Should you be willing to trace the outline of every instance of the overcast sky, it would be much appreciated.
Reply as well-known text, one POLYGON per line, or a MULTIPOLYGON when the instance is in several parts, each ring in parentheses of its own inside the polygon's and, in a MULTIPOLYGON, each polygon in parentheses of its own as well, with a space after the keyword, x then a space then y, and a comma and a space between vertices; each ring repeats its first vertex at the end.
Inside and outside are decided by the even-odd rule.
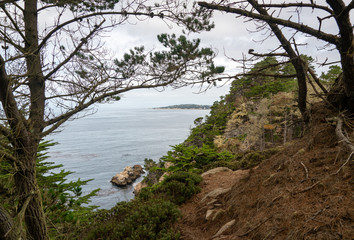
MULTIPOLYGON (((153 107, 157 107, 169 105, 194 103, 195 104, 212 105, 215 101, 219 100, 221 96, 225 95, 229 89, 229 82, 210 89, 201 93, 198 87, 186 87, 179 89, 167 89, 161 92, 153 89, 144 89, 128 92, 122 95, 121 106, 130 108, 153 107)), ((143 45, 148 49, 159 49, 161 46, 157 39, 157 34, 166 33, 170 34, 175 33, 177 35, 181 34, 181 29, 176 26, 172 28, 168 27, 165 23, 158 19, 153 18, 143 22, 138 22, 133 25, 124 25, 110 34, 110 38, 106 38, 106 46, 113 50, 117 56, 122 56, 127 50, 137 46, 143 45)), ((224 15, 217 18, 217 23, 218 27, 209 32, 205 32, 201 34, 191 34, 188 38, 200 38, 202 47, 212 47, 218 54, 215 64, 225 66, 228 72, 237 72, 241 70, 236 68, 235 63, 227 59, 224 55, 224 48, 236 51, 233 55, 237 55, 241 53, 240 49, 246 49, 249 39, 246 37, 247 33, 246 29, 239 29, 228 26, 226 21, 233 19, 233 17, 224 15)))
MULTIPOLYGON (((252 33, 248 30, 255 30, 254 24, 249 22, 245 23, 245 18, 236 18, 236 15, 216 12, 213 18, 216 27, 209 32, 204 32, 200 34, 190 34, 189 38, 200 38, 202 47, 212 47, 218 54, 216 60, 216 65, 222 65, 226 67, 226 72, 231 74, 240 72, 241 68, 238 64, 228 58, 242 59, 242 53, 247 55, 248 49, 253 49, 259 53, 265 53, 280 45, 278 40, 274 38, 261 43, 260 40, 264 39, 264 34, 255 32, 252 33)), ((151 89, 133 90, 122 95, 122 98, 117 105, 123 108, 147 108, 189 103, 210 105, 228 92, 229 86, 229 82, 222 87, 215 87, 205 92, 198 94, 199 89, 188 87, 176 90, 168 89, 162 92, 151 89)), ((131 18, 129 22, 117 27, 104 38, 106 48, 110 49, 111 53, 119 58, 130 49, 135 47, 144 45, 146 49, 160 49, 161 46, 157 39, 157 35, 163 33, 173 34, 171 33, 181 34, 181 28, 175 26, 171 28, 158 18, 154 18, 139 22, 131 18)), ((339 60, 336 51, 329 52, 320 48, 325 45, 321 41, 302 35, 298 35, 296 39, 297 43, 310 43, 300 48, 301 53, 307 54, 320 61, 324 61, 325 57, 330 57, 329 61, 339 60)), ((304 23, 313 27, 317 28, 318 23, 317 18, 318 14, 310 9, 302 12, 301 16, 304 23)), ((337 34, 334 21, 326 21, 323 27, 324 31, 337 34)), ((286 18, 293 16, 292 20, 296 20, 296 13, 283 10, 282 15, 286 18)), ((318 74, 327 69, 320 68, 316 65, 316 70, 318 74)), ((289 31, 285 30, 284 33, 290 35, 289 31)), ((345 0, 347 4, 351 0, 345 0)), ((321 4, 325 1, 317 1, 321 4)))
MULTIPOLYGON (((243 53, 247 54, 249 48, 255 49, 256 52, 265 52, 280 44, 276 39, 268 40, 263 43, 258 42, 265 37, 260 33, 251 33, 247 31, 255 28, 253 24, 245 23, 243 18, 237 18, 231 14, 215 13, 213 20, 216 26, 212 31, 199 34, 192 34, 188 37, 195 38, 200 38, 202 46, 211 47, 215 49, 218 53, 216 60, 217 65, 221 65, 225 66, 227 72, 235 73, 241 71, 240 66, 226 57, 226 56, 241 60, 243 53)), ((182 89, 159 91, 153 90, 138 90, 125 93, 119 105, 123 107, 135 108, 148 107, 156 107, 175 104, 193 103, 198 104, 212 104, 228 92, 229 87, 228 84, 221 88, 215 87, 201 94, 196 94, 199 89, 187 87, 182 89)), ((127 24, 120 27, 110 33, 110 37, 105 39, 107 47, 111 49, 118 56, 122 56, 127 50, 137 46, 143 45, 148 49, 158 49, 160 46, 156 36, 162 33, 172 33, 181 34, 181 29, 175 26, 170 28, 158 18, 153 18, 143 22, 136 22, 132 25, 127 24)), ((322 61, 328 56, 332 60, 338 60, 335 51, 329 52, 320 48, 325 44, 318 40, 304 36, 300 36, 296 39, 298 43, 311 43, 301 48, 300 51, 322 61)), ((302 21, 306 24, 312 24, 312 27, 317 27, 316 13, 309 12, 304 12, 302 21)), ((324 25, 326 32, 337 33, 334 22, 328 22, 324 25)), ((327 70, 316 65, 317 74, 327 70)), ((297 14, 284 11, 288 16, 297 14)))
MULTIPOLYGON (((161 92, 153 89, 144 89, 131 91, 123 94, 120 102, 121 107, 128 108, 159 107, 169 105, 194 103, 195 104, 212 105, 215 101, 219 100, 221 96, 225 95, 229 89, 229 84, 227 83, 222 86, 214 87, 206 91, 200 92, 198 87, 186 87, 179 89, 167 89, 161 92)), ((131 21, 135 24, 129 25, 127 24, 118 28, 110 33, 110 37, 105 39, 107 47, 111 49, 119 57, 135 46, 139 46, 144 45, 146 49, 157 49, 161 48, 161 44, 157 41, 157 34, 166 33, 170 34, 174 33, 177 35, 182 34, 181 28, 174 26, 171 28, 158 18, 154 18, 141 22, 137 22, 131 21)), ((227 21, 233 20, 234 17, 218 14, 220 16, 216 18, 218 27, 209 32, 205 32, 201 34, 190 34, 188 38, 200 38, 202 47, 212 47, 218 54, 216 60, 216 64, 221 65, 226 67, 227 71, 232 72, 240 71, 236 69, 235 64, 224 56, 224 48, 241 53, 240 49, 246 49, 249 40, 246 36, 248 31, 243 28, 238 29, 231 26, 227 26, 227 21)))

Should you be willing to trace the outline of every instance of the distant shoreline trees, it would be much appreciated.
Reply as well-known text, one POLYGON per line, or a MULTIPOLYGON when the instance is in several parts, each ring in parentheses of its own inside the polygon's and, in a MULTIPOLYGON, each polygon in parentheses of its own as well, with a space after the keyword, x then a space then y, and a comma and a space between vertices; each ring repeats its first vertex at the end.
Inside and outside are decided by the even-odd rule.
POLYGON ((162 107, 158 107, 153 109, 200 109, 205 110, 210 109, 211 106, 210 105, 206 105, 190 104, 181 104, 177 105, 173 105, 162 107))

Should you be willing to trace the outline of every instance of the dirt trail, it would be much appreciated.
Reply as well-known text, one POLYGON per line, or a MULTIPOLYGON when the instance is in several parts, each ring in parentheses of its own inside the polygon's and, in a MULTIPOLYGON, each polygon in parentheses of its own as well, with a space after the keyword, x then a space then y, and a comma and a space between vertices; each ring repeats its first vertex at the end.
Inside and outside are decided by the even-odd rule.
MULTIPOLYGON (((221 205, 221 201, 214 198, 204 198, 207 194, 212 192, 217 189, 230 189, 238 181, 245 178, 249 175, 249 170, 243 170, 233 171, 224 171, 212 174, 208 174, 203 177, 203 181, 201 185, 202 191, 185 204, 182 206, 181 210, 183 217, 178 226, 182 230, 183 239, 192 239, 199 240, 210 239, 212 233, 208 230, 203 228, 203 224, 200 224, 200 219, 205 218, 206 211, 221 205)), ((218 196, 219 198, 226 194, 222 194, 218 196)))

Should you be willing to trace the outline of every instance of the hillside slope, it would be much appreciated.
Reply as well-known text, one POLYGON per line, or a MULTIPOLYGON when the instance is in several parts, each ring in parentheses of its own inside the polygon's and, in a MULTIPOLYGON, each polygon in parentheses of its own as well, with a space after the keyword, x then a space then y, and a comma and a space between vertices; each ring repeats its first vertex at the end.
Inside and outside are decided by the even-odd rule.
MULTIPOLYGON (((283 150, 265 160, 258 166, 249 170, 241 170, 215 173, 203 177, 202 192, 196 195, 181 207, 183 217, 175 227, 182 233, 182 239, 328 239, 351 239, 354 235, 353 161, 349 160, 351 153, 342 148, 336 137, 334 124, 328 121, 334 115, 321 104, 316 104, 312 109, 312 121, 306 135, 302 138, 286 143, 283 150)), ((348 130, 348 137, 354 137, 353 132, 348 130)))

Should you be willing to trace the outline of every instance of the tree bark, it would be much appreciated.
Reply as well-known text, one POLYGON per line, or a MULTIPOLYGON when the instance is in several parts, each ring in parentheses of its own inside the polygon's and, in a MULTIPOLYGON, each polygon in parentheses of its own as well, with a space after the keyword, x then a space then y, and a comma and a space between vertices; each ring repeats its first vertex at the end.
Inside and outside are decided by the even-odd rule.
POLYGON ((37 1, 35 0, 26 0, 25 3, 24 19, 25 25, 25 35, 26 39, 25 50, 27 54, 26 57, 26 61, 28 78, 31 100, 30 108, 29 123, 33 133, 36 139, 35 140, 39 142, 41 137, 41 133, 44 127, 44 122, 43 118, 44 114, 45 98, 45 84, 44 77, 42 71, 42 67, 41 63, 40 52, 38 48, 39 44, 38 33, 38 24, 37 1))
POLYGON ((49 239, 45 216, 40 192, 36 178, 36 159, 37 151, 44 125, 45 87, 41 64, 40 53, 38 46, 38 25, 37 0, 25 0, 24 12, 25 34, 26 39, 25 44, 26 60, 28 79, 31 101, 29 111, 29 117, 26 126, 30 136, 17 148, 18 170, 14 177, 16 186, 20 200, 21 215, 24 211, 24 218, 28 235, 31 239, 40 240, 49 239))
POLYGON ((23 217, 20 215, 24 214, 24 218, 26 226, 26 229, 30 239, 40 240, 49 239, 48 234, 46 223, 45 215, 43 209, 41 195, 37 182, 36 177, 35 161, 36 159, 36 148, 32 147, 32 151, 28 151, 25 153, 19 153, 23 156, 18 156, 19 162, 18 170, 15 175, 14 178, 20 202, 19 208, 20 212, 18 213, 20 218, 23 217))
POLYGON ((0 206, 0 239, 7 240, 18 239, 16 236, 16 232, 14 228, 13 230, 14 225, 11 217, 7 212, 7 211, 0 206))
POLYGON ((331 92, 334 94, 329 96, 329 101, 339 108, 348 110, 350 114, 354 114, 354 41, 353 28, 350 21, 350 8, 347 12, 346 10, 349 6, 346 7, 344 2, 341 0, 327 0, 327 2, 333 10, 335 19, 337 24, 339 28, 340 38, 340 42, 337 46, 341 58, 341 62, 343 73, 342 78, 339 78, 335 86, 336 90, 331 92), (342 95, 344 96, 337 96, 342 95))
POLYGON ((15 158, 14 163, 16 166, 17 171, 14 176, 15 185, 19 203, 18 210, 19 208, 18 217, 24 220, 28 239, 43 240, 49 239, 45 216, 42 205, 41 195, 39 189, 36 178, 36 155, 44 124, 44 114, 45 96, 44 92, 45 88, 41 65, 40 55, 38 47, 38 35, 37 0, 26 0, 24 13, 25 31, 25 46, 28 80, 31 99, 28 119, 25 118, 26 115, 21 112, 18 107, 11 86, 11 82, 6 72, 5 63, 0 55, 0 99, 10 127, 13 141, 11 143, 14 149, 15 158))

